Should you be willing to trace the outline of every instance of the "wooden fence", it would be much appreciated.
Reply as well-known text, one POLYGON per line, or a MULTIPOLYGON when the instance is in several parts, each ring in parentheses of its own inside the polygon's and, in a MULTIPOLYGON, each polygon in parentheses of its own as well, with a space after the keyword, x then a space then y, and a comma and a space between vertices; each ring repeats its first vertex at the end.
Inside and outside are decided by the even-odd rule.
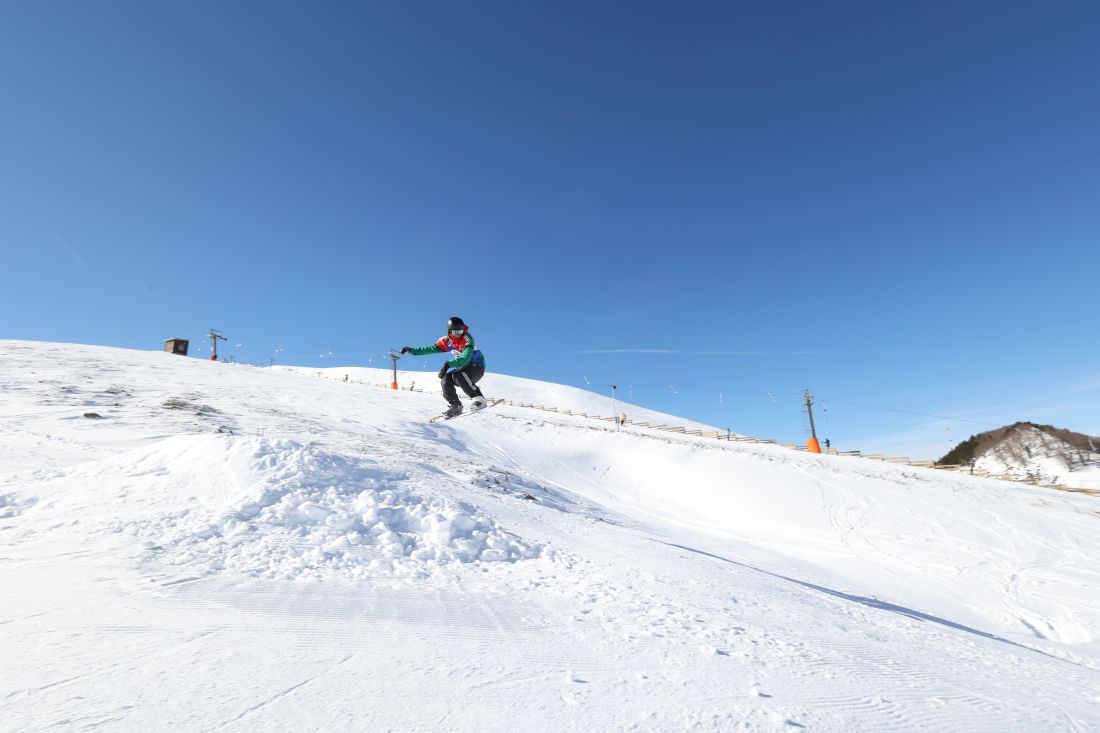
MULTIPOLYGON (((619 417, 594 415, 533 403, 504 399, 504 403, 510 406, 615 423, 626 426, 732 442, 774 445, 806 453, 806 446, 793 443, 780 444, 776 441, 727 431, 706 431, 662 424, 653 425, 645 421, 634 421, 626 418, 625 414, 619 417)), ((906 456, 887 456, 875 453, 865 454, 860 451, 841 451, 832 448, 825 450, 825 454, 843 457, 852 457, 924 468, 969 473, 976 476, 1076 492, 1100 495, 1100 491, 1074 488, 1063 485, 1043 482, 1039 480, 1023 480, 1008 474, 995 474, 965 465, 938 464, 933 461, 923 460, 915 461, 906 456)), ((318 373, 318 377, 388 389, 392 389, 391 383, 375 383, 358 380, 325 377, 323 373, 318 373)), ((410 386, 398 388, 402 391, 412 391, 424 393, 442 393, 436 390, 426 390, 410 386)))

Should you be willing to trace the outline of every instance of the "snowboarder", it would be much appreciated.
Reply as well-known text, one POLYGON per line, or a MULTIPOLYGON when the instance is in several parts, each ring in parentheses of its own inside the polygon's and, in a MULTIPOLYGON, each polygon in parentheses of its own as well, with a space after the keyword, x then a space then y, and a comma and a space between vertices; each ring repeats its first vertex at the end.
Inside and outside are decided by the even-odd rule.
POLYGON ((485 361, 482 352, 475 348, 475 340, 463 320, 456 316, 447 320, 447 333, 432 345, 421 347, 402 346, 400 353, 418 356, 435 353, 450 352, 451 358, 443 364, 438 373, 442 385, 443 395, 449 406, 442 416, 450 418, 460 415, 464 407, 457 396, 456 385, 472 400, 472 409, 482 409, 486 404, 485 398, 476 384, 485 374, 485 361))

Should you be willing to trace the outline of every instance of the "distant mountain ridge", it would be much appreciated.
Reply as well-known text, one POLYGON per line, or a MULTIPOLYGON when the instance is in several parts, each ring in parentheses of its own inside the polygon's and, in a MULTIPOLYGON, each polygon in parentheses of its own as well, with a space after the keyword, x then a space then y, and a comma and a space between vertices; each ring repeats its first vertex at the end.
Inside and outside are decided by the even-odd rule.
POLYGON ((973 465, 975 469, 994 474, 1006 474, 1018 479, 1040 481, 1084 488, 1100 488, 1100 438, 1047 425, 1022 421, 1007 426, 975 435, 962 442, 940 459, 939 464, 973 465))

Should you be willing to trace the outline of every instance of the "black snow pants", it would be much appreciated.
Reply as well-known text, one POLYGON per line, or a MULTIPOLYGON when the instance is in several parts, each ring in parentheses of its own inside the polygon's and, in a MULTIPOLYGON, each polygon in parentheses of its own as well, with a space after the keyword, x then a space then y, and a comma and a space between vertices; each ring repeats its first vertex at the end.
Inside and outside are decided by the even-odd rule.
POLYGON ((443 396, 450 405, 456 405, 460 403, 456 390, 456 384, 469 397, 483 396, 476 384, 485 374, 485 365, 469 363, 462 368, 448 372, 441 380, 443 396))

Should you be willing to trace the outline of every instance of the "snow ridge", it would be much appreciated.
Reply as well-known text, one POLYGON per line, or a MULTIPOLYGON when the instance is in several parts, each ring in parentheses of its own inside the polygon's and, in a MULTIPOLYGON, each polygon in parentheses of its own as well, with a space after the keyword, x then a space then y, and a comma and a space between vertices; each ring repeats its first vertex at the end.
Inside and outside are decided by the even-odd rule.
MULTIPOLYGON (((250 576, 295 580, 301 578, 338 578, 353 580, 380 573, 402 575, 428 572, 429 566, 476 562, 512 562, 539 557, 543 548, 504 531, 490 516, 466 503, 401 488, 408 477, 383 467, 371 459, 341 455, 291 440, 267 440, 259 437, 205 434, 170 437, 150 448, 140 448, 98 463, 62 472, 48 490, 64 497, 97 495, 100 501, 130 505, 107 527, 111 534, 134 539, 149 560, 157 559, 199 574, 230 572, 250 576), (131 496, 131 487, 140 479, 141 495, 131 496)), ((84 513, 72 505, 71 513, 84 513)), ((17 506, 6 499, 6 508, 17 506)))

